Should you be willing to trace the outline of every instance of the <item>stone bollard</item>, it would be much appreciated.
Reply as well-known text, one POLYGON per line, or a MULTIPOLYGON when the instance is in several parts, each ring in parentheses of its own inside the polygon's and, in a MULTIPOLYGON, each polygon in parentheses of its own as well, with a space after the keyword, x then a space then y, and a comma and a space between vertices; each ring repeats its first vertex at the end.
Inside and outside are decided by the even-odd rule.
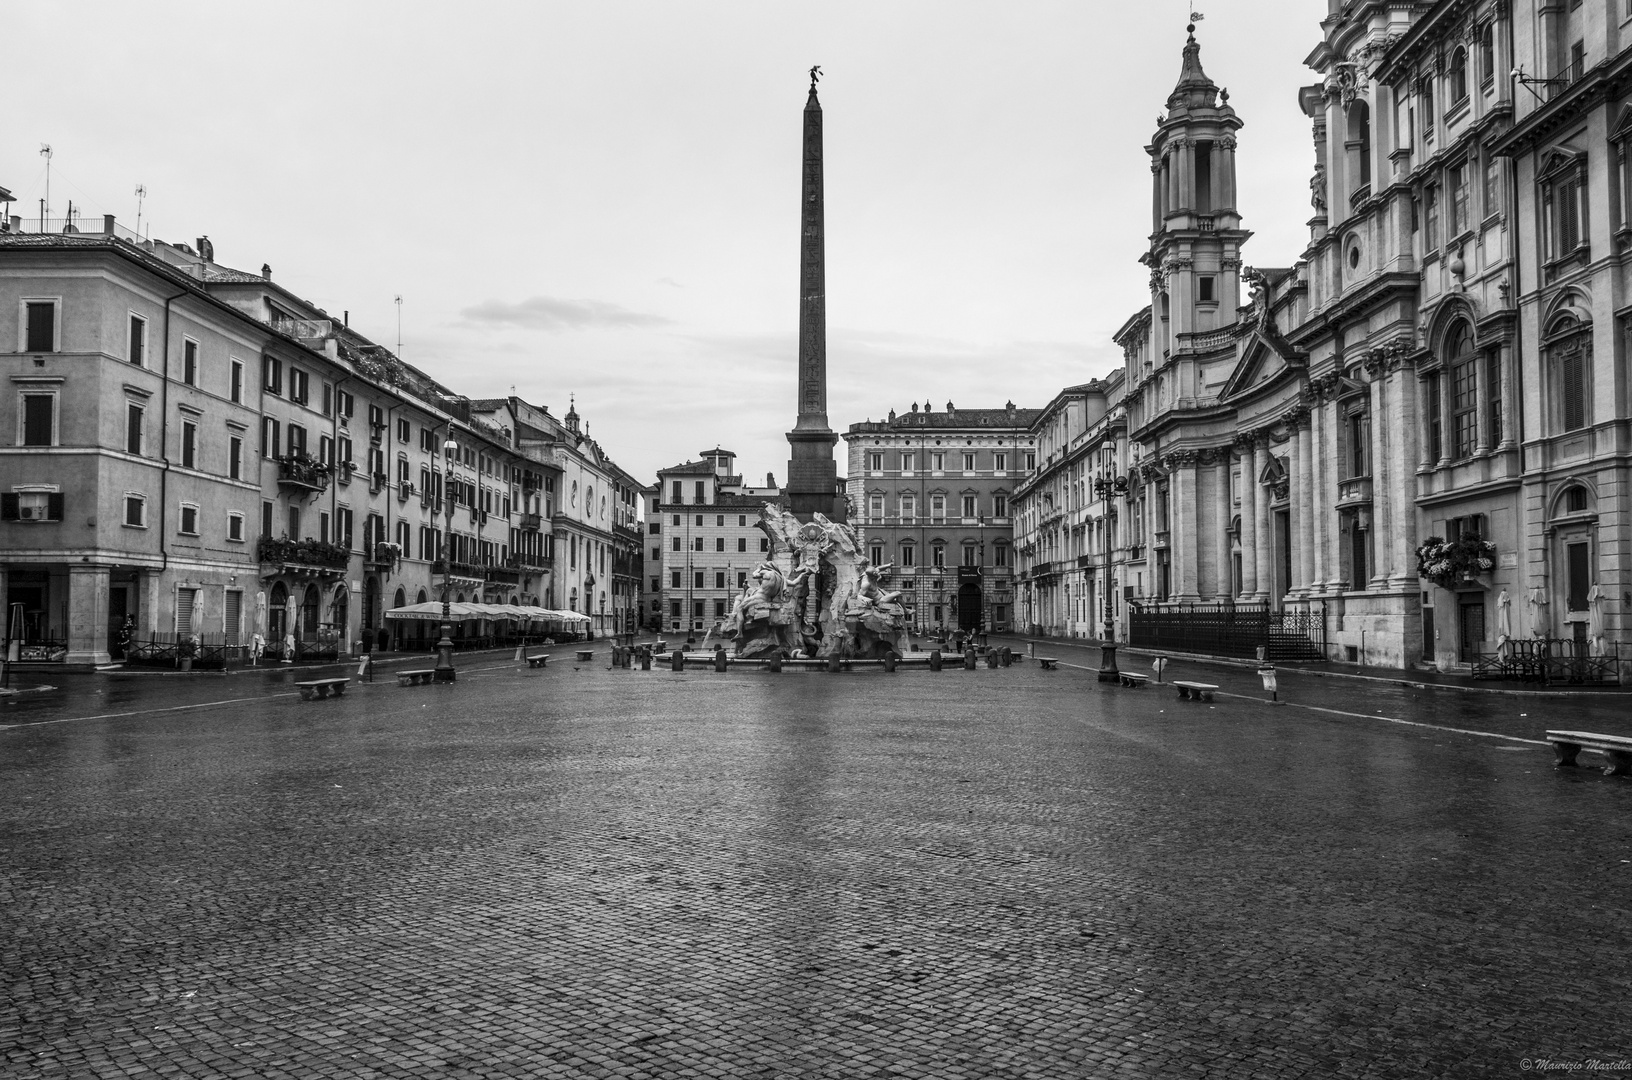
POLYGON ((671 664, 671 670, 675 672, 683 672, 685 668, 685 655, 683 651, 677 649, 670 654, 671 664))
POLYGON ((621 666, 622 660, 622 650, 619 645, 615 644, 611 648, 610 668, 617 668, 621 666))
POLYGON ((1000 656, 997 650, 988 649, 986 656, 987 665, 988 669, 995 669, 999 666, 1000 656))
POLYGON ((974 670, 976 667, 976 651, 974 647, 970 645, 964 652, 963 657, 965 670, 974 670))
POLYGON ((782 671, 782 657, 780 652, 774 652, 770 654, 767 663, 767 668, 770 672, 779 673, 782 671))
POLYGON ((728 668, 728 664, 727 655, 723 647, 717 647, 713 658, 714 668, 715 672, 725 672, 728 668))
POLYGON ((934 672, 940 672, 943 668, 943 655, 939 648, 931 651, 929 658, 929 669, 934 672))
POLYGON ((829 656, 827 662, 827 671, 831 673, 838 673, 841 669, 841 663, 840 658, 836 653, 829 656))
POLYGON ((643 647, 640 652, 640 666, 642 671, 650 671, 652 662, 652 653, 650 648, 643 647))
POLYGON ((1006 668, 1012 665, 1013 661, 1013 653, 1010 647, 1005 646, 1000 650, 1001 660, 1001 666, 1006 668))
POLYGON ((883 659, 883 668, 885 672, 892 673, 896 671, 898 663, 900 659, 900 655, 892 650, 883 659))
POLYGON ((1027 657, 1035 657, 1035 641, 1028 641, 1027 646, 1027 657))

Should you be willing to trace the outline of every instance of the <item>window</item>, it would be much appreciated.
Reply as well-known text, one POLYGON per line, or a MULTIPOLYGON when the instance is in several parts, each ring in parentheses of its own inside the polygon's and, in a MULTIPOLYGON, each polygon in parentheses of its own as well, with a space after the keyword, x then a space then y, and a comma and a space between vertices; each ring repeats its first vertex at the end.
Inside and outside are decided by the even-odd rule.
POLYGON ((697 589, 701 589, 705 587, 705 571, 694 571, 693 578, 693 587, 697 589))
POLYGON ((738 515, 738 527, 746 527, 747 522, 746 519, 746 515, 738 515))
POLYGON ((1572 316, 1565 315, 1555 321, 1547 337, 1546 350, 1555 402, 1554 412, 1560 431, 1570 431, 1585 427, 1590 422, 1588 373, 1587 366, 1591 349, 1590 327, 1585 326, 1572 316))
POLYGON ((935 522, 941 522, 945 520, 946 504, 946 498, 944 494, 932 494, 930 498, 930 512, 931 520, 935 522))
POLYGON ((938 451, 932 454, 932 467, 934 471, 939 472, 944 471, 945 463, 945 453, 938 451))
POLYGON ((993 496, 993 512, 995 517, 1007 517, 1009 512, 1007 497, 1001 494, 993 496))
POLYGON ((1542 220, 1543 244, 1547 260, 1558 260, 1574 254, 1586 236, 1581 194, 1585 172, 1585 157, 1569 161, 1561 155, 1555 155, 1542 182, 1542 220))
POLYGON ((1487 155, 1484 165, 1483 182, 1483 213, 1486 218, 1496 216, 1501 211, 1500 194, 1501 159, 1493 155, 1487 155))
POLYGON ((672 550, 677 552, 682 550, 682 542, 680 536, 676 535, 671 538, 672 544, 672 550))
POLYGON ((240 513, 229 511, 227 525, 227 541, 232 542, 244 543, 244 516, 240 513))
MULTIPOLYGON (((681 616, 681 602, 677 600, 671 602, 670 606, 671 612, 671 616, 677 619, 681 616)), ((678 629, 678 623, 675 623, 675 629, 678 629)))
POLYGON ((125 498, 125 516, 124 523, 127 527, 140 528, 146 528, 145 515, 145 497, 138 494, 126 493, 125 498))
POLYGON ((682 578, 681 580, 682 571, 678 570, 671 570, 671 587, 677 589, 682 588, 682 578))
POLYGON ((1501 443, 1503 436, 1501 373, 1501 354, 1499 349, 1490 349, 1485 356, 1485 382, 1488 404, 1489 428, 1488 439, 1489 445, 1493 447, 1501 443))
POLYGON ((976 454, 973 452, 965 452, 962 454, 963 470, 966 473, 974 472, 976 468, 976 454))
POLYGON ((56 319, 57 305, 55 301, 26 301, 24 314, 26 323, 24 351, 31 353, 48 353, 56 351, 56 319))
POLYGON ((263 501, 262 505, 261 524, 261 535, 269 537, 273 535, 273 503, 270 501, 263 501))
POLYGON ((138 404, 130 403, 127 407, 127 425, 126 448, 127 453, 140 456, 143 452, 144 436, 143 432, 145 411, 144 407, 138 404))
POLYGON ((1569 82, 1577 81, 1583 77, 1585 68, 1585 52, 1584 41, 1578 40, 1571 45, 1569 65, 1564 74, 1564 78, 1569 82))
POLYGON ((914 567, 916 564, 916 556, 915 545, 911 543, 902 543, 900 551, 900 565, 904 568, 914 567))
POLYGON ((198 508, 195 504, 182 503, 180 509, 178 532, 185 535, 198 535, 198 508))
POLYGON ((280 456, 280 423, 273 417, 263 417, 262 428, 261 449, 262 457, 266 459, 274 459, 280 456))
POLYGON ((718 599, 714 601, 714 614, 716 618, 723 618, 727 614, 726 609, 726 601, 722 599, 718 599))
POLYGON ((1448 172, 1449 214, 1449 237, 1457 236, 1470 227, 1468 212, 1468 166, 1464 163, 1452 167, 1448 172))
POLYGON ((397 436, 399 443, 408 444, 411 440, 411 424, 409 420, 405 418, 399 418, 397 421, 397 436))
POLYGON ((739 590, 745 588, 747 584, 747 571, 738 571, 737 573, 736 586, 739 590))
POLYGON ((283 377, 282 362, 277 358, 268 356, 263 358, 263 390, 274 395, 282 395, 283 377))
POLYGON ((1486 22, 1477 32, 1477 39, 1479 47, 1480 67, 1479 74, 1482 87, 1488 88, 1493 82, 1495 75, 1495 65, 1494 22, 1486 22))
POLYGON ((230 363, 231 371, 230 398, 232 402, 241 404, 243 400, 243 363, 235 359, 230 363))
POLYGON ((1452 415, 1452 457, 1463 458, 1473 453, 1477 439, 1477 366, 1471 332, 1467 324, 1459 322, 1449 334, 1446 347, 1446 362, 1450 375, 1452 415))
POLYGON ((739 537, 737 540, 737 552, 747 552, 747 537, 739 537))
POLYGON ((1007 453, 1002 452, 996 452, 993 456, 993 468, 995 472, 1006 472, 1007 453))
POLYGON ((973 494, 966 494, 962 496, 962 517, 967 518, 974 518, 977 514, 977 497, 973 494))
POLYGON ((185 384, 193 386, 198 386, 198 343, 189 339, 184 339, 183 349, 182 379, 185 384))
POLYGON ((1453 109, 1464 102, 1468 96, 1467 63, 1467 54, 1465 49, 1459 47, 1453 52, 1447 74, 1448 108, 1453 109))
POLYGON ((868 463, 867 467, 869 471, 876 472, 882 471, 883 465, 883 454, 880 452, 868 452, 868 463))
POLYGON ((1198 303, 1216 303, 1215 288, 1215 278, 1209 275, 1202 275, 1197 278, 1198 290, 1198 303))
POLYGON ((1000 542, 994 546, 994 565, 998 567, 1007 567, 1009 563, 1008 545, 1000 542))
POLYGON ((716 527, 725 527, 725 515, 721 514, 716 516, 716 527))
POLYGON ((901 456, 902 471, 908 473, 913 472, 915 467, 915 454, 911 452, 903 452, 901 456))
POLYGON ((1428 446, 1430 463, 1437 463, 1443 456, 1443 435, 1440 373, 1434 373, 1426 379, 1427 400, 1425 409, 1428 422, 1428 446))
POLYGON ((59 491, 35 489, 0 493, 0 520, 32 523, 63 520, 65 495, 59 491))
POLYGON ((869 556, 869 560, 873 566, 883 565, 884 560, 884 550, 882 544, 875 542, 870 546, 869 556))
POLYGON ((306 440, 307 434, 306 429, 298 424, 290 423, 287 427, 287 450, 290 457, 302 457, 306 455, 307 444, 306 440))
POLYGON ((716 552, 724 552, 726 548, 725 539, 724 536, 716 538, 716 552))
POLYGON ((1027 451, 1025 457, 1025 467, 1028 471, 1032 471, 1036 469, 1036 455, 1034 451, 1027 451))
POLYGON ((700 536, 694 538, 693 545, 693 550, 699 552, 704 551, 704 538, 700 536))
POLYGON ((962 565, 972 567, 979 565, 979 556, 977 547, 973 544, 966 544, 963 549, 962 554, 962 565))
POLYGON ((900 514, 902 522, 913 522, 916 517, 916 505, 915 496, 911 493, 905 493, 900 498, 900 514))
POLYGON ((355 402, 354 395, 344 390, 336 389, 336 410, 338 415, 349 418, 355 415, 355 402))
POLYGON ((286 528, 286 534, 289 540, 297 540, 301 539, 300 525, 301 521, 300 507, 290 505, 287 509, 286 528))
POLYGON ((1347 417, 1346 432, 1348 443, 1348 464, 1350 477, 1362 477, 1369 476, 1369 458, 1370 442, 1369 415, 1364 412, 1354 412, 1347 417))
POLYGON ((309 376, 307 372, 291 367, 289 374, 289 397, 291 401, 300 404, 306 404, 309 399, 309 376))
POLYGON ((197 426, 195 422, 183 420, 181 427, 181 467, 190 469, 196 468, 197 446, 197 426))
POLYGON ((934 543, 931 547, 931 565, 938 568, 946 566, 946 548, 944 543, 934 543))
POLYGON ((20 446, 50 446, 55 444, 55 428, 54 424, 56 396, 52 394, 22 394, 22 418, 20 446))
POLYGON ((1571 487, 1565 494, 1565 513, 1585 513, 1588 507, 1587 489, 1577 485, 1571 487))
POLYGON ((706 483, 703 481, 694 481, 694 503, 698 504, 702 504, 706 503, 706 483))
POLYGON ((871 522, 880 523, 884 520, 884 494, 870 494, 868 500, 868 517, 871 522))
POLYGON ((1425 249, 1429 251, 1437 250, 1439 246, 1439 215, 1438 186, 1431 184, 1424 187, 1423 198, 1425 225, 1425 249))
POLYGON ((147 325, 146 320, 139 316, 132 314, 129 320, 128 345, 127 360, 135 366, 145 366, 146 352, 146 335, 147 325))
POLYGON ((715 571, 715 583, 714 587, 717 589, 722 589, 726 588, 726 571, 715 571))
POLYGON ((769 541, 768 537, 764 537, 762 536, 759 541, 759 548, 761 552, 769 552, 769 541))

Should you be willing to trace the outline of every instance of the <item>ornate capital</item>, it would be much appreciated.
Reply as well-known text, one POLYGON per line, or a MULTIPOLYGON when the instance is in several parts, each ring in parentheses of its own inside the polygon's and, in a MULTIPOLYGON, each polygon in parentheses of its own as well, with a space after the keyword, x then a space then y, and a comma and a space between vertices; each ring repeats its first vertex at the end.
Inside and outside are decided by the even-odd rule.
POLYGON ((1218 143, 1223 149, 1230 150, 1236 149, 1237 145, 1237 138, 1232 134, 1226 134, 1219 139, 1218 143))

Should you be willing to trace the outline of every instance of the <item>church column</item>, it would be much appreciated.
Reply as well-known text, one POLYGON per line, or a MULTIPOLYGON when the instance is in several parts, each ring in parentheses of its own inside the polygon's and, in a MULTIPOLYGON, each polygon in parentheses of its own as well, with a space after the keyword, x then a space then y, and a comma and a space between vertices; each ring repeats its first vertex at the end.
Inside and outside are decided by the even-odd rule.
POLYGON ((1388 408, 1383 365, 1374 355, 1365 365, 1370 376, 1371 459, 1373 535, 1373 561, 1368 582, 1352 582, 1351 588, 1382 587, 1386 584, 1390 559, 1389 549, 1392 521, 1389 496, 1392 473, 1389 457, 1392 445, 1398 441, 1397 432, 1391 430, 1392 420, 1388 408))
POLYGON ((1231 461, 1231 448, 1226 446, 1217 451, 1216 479, 1217 519, 1215 530, 1216 560, 1215 599, 1220 603, 1229 603, 1233 598, 1233 564, 1229 528, 1232 516, 1231 461))
MULTIPOLYGON (((1389 584, 1402 588, 1416 588, 1415 550, 1418 543, 1418 518, 1415 501, 1418 486, 1410 462, 1413 456, 1407 435, 1417 410, 1416 394, 1417 382, 1415 371, 1400 364, 1388 376, 1392 388, 1390 406, 1391 449, 1390 458, 1390 482, 1382 495, 1390 507, 1390 530, 1385 535, 1392 544, 1389 584)), ((1374 488, 1374 506, 1378 496, 1374 488)))
POLYGON ((1174 599, 1181 602, 1194 603, 1200 600, 1198 581, 1198 546, 1200 542, 1199 515, 1200 504, 1197 483, 1196 456, 1193 451, 1182 451, 1169 456, 1170 474, 1170 500, 1169 543, 1173 563, 1174 599))
POLYGON ((1270 508, 1271 493, 1264 490, 1258 481, 1267 467, 1270 453, 1266 437, 1253 438, 1253 490, 1255 494, 1255 520, 1256 542, 1254 554, 1256 565, 1256 580, 1255 599, 1262 601, 1268 601, 1274 589, 1273 553, 1274 539, 1270 508))
POLYGON ((1260 497, 1255 455, 1256 440, 1238 438, 1237 445, 1241 454, 1241 537, 1242 569, 1241 590, 1238 599, 1246 603, 1256 599, 1258 583, 1256 554, 1257 538, 1257 504, 1260 497))
POLYGON ((1301 593, 1307 595, 1314 590, 1316 542, 1315 516, 1316 512, 1315 479, 1317 472, 1313 449, 1312 415, 1305 410, 1297 419, 1295 442, 1299 466, 1294 489, 1294 500, 1299 508, 1297 544, 1299 548, 1295 558, 1299 573, 1301 593))
POLYGON ((1512 339, 1500 342, 1498 356, 1502 411, 1502 436, 1497 449, 1512 449, 1517 445, 1516 438, 1518 424, 1515 419, 1521 412, 1522 406, 1514 397, 1514 385, 1512 374, 1515 361, 1512 339))
POLYGON ((1187 210, 1193 210, 1196 204, 1195 193, 1194 155, 1193 140, 1186 138, 1179 141, 1176 159, 1177 170, 1179 175, 1179 196, 1178 207, 1187 210))
POLYGON ((1331 474, 1336 462, 1332 437, 1333 417, 1323 394, 1316 393, 1310 414, 1314 452, 1314 485, 1311 493, 1315 526, 1313 588, 1320 592, 1328 591, 1332 577, 1331 568, 1333 513, 1330 505, 1335 481, 1331 474))
POLYGON ((1214 208, 1236 210, 1236 149, 1237 141, 1233 135, 1225 135, 1220 140, 1215 151, 1216 158, 1214 169, 1219 187, 1219 198, 1214 208))

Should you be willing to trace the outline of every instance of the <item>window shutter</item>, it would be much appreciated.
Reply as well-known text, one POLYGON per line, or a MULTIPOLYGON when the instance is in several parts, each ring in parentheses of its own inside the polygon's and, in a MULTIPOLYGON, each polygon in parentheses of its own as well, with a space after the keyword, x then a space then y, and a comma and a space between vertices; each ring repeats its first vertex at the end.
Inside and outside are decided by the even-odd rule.
POLYGON ((0 520, 13 521, 20 520, 20 500, 18 495, 14 493, 2 493, 0 497, 0 520))
POLYGON ((1563 426, 1565 430, 1573 430, 1585 425, 1583 362, 1583 353, 1578 350, 1564 357, 1561 364, 1563 426))
POLYGON ((65 495, 59 491, 48 495, 48 520, 63 521, 64 515, 65 495))

